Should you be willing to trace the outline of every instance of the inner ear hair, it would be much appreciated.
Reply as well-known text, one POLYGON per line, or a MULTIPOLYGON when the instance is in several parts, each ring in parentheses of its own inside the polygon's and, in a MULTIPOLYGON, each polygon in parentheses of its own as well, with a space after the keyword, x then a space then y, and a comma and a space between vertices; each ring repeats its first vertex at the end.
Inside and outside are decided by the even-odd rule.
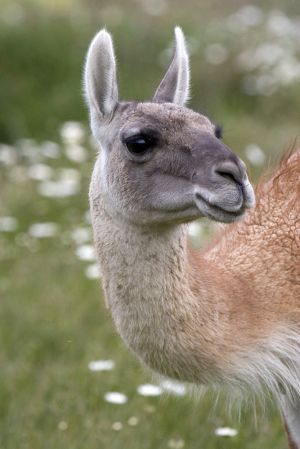
POLYGON ((103 118, 112 114, 116 107, 118 100, 118 89, 116 77, 116 61, 114 52, 112 39, 109 33, 104 28, 101 31, 97 33, 91 43, 87 54, 84 75, 84 92, 86 100, 91 112, 96 111, 99 116, 103 118))
POLYGON ((175 27, 175 38, 176 44, 175 53, 172 61, 153 98, 153 102, 171 102, 182 106, 187 102, 189 95, 190 76, 189 65, 189 59, 186 47, 184 35, 180 27, 175 27))

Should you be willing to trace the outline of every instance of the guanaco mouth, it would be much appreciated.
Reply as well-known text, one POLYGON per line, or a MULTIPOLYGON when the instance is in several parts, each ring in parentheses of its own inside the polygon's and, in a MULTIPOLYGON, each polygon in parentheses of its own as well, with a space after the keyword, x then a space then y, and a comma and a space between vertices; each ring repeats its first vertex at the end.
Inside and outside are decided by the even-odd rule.
POLYGON ((244 216, 246 209, 244 202, 238 210, 228 211, 219 206, 211 204, 204 198, 203 198, 199 192, 195 192, 195 196, 197 200, 196 203, 197 207, 203 215, 215 221, 218 221, 226 223, 230 223, 236 221, 240 219, 244 216))

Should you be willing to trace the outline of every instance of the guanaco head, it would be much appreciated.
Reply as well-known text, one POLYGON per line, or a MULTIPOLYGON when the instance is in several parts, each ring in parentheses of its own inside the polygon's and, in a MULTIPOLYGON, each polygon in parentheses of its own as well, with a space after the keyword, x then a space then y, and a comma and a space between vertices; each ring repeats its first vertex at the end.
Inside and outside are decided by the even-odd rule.
POLYGON ((139 224, 147 224, 184 221, 188 221, 202 216, 206 216, 218 221, 229 222, 235 221, 243 215, 246 209, 253 206, 255 201, 253 190, 248 180, 244 163, 221 142, 215 127, 208 118, 185 107, 189 89, 189 63, 184 36, 179 27, 175 28, 176 46, 174 57, 152 100, 148 102, 119 102, 118 97, 118 88, 116 78, 116 65, 111 35, 103 29, 94 38, 89 48, 86 60, 84 85, 86 101, 89 107, 92 131, 101 148, 95 167, 91 187, 91 200, 96 202, 100 195, 106 207, 114 216, 139 224))

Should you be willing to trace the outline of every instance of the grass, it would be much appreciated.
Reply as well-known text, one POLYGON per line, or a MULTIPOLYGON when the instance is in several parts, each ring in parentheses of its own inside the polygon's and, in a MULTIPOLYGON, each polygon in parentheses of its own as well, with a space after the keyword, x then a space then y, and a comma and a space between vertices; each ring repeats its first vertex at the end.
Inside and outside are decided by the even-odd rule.
MULTIPOLYGON (((167 14, 157 17, 147 15, 137 3, 125 3, 131 11, 129 18, 123 3, 116 2, 123 14, 120 21, 104 0, 96 5, 90 0, 86 2, 14 2, 23 8, 23 20, 17 24, 0 23, 0 46, 2 77, 0 87, 0 142, 13 143, 17 161, 11 165, 0 165, 0 217, 11 216, 18 220, 18 228, 9 232, 0 232, 0 295, 1 299, 0 356, 1 371, 0 394, 0 449, 70 448, 149 449, 163 448, 180 449, 181 439, 187 449, 258 449, 282 449, 285 444, 279 415, 272 408, 255 422, 252 411, 245 412, 240 421, 226 415, 224 402, 214 409, 214 399, 208 396, 199 402, 188 397, 180 398, 165 395, 157 398, 143 397, 137 393, 137 386, 154 380, 144 371, 116 334, 110 315, 105 307, 99 282, 84 275, 88 262, 80 261, 75 255, 77 245, 71 237, 73 229, 90 227, 86 220, 88 183, 95 155, 85 140, 82 144, 87 152, 87 159, 78 165, 66 157, 64 143, 59 142, 60 156, 56 159, 47 158, 42 152, 42 140, 58 140, 60 125, 67 120, 88 121, 80 90, 82 63, 89 39, 104 21, 114 34, 118 55, 121 91, 125 98, 149 98, 163 71, 157 57, 170 41, 172 26, 179 23, 199 44, 192 55, 194 107, 203 110, 216 120, 224 121, 226 143, 242 156, 246 145, 253 142, 263 149, 267 158, 265 165, 273 164, 283 150, 299 132, 298 112, 300 104, 300 83, 292 83, 270 96, 248 96, 240 88, 244 74, 236 71, 234 62, 237 55, 255 41, 249 29, 238 42, 230 43, 222 28, 223 18, 236 10, 235 2, 189 2, 183 10, 182 3, 176 0, 167 14), (47 164, 57 175, 62 167, 75 169, 81 176, 80 191, 72 196, 57 199, 40 196, 38 188, 43 181, 34 181, 29 176, 29 168, 38 163, 47 164), (230 52, 226 65, 214 66, 203 62, 204 47, 216 41, 215 23, 218 40, 228 46, 230 52), (30 225, 41 222, 56 222, 59 232, 51 238, 38 238, 30 235, 30 225), (93 372, 88 369, 88 362, 98 359, 113 359, 117 365, 109 372, 93 372), (103 399, 107 391, 121 391, 129 397, 125 405, 110 404, 103 399), (214 431, 219 426, 229 426, 238 429, 238 436, 228 439, 215 436, 214 431), (33 155, 26 156, 18 139, 26 137, 35 138, 33 155), (128 425, 128 419, 134 415, 138 420, 137 426, 128 425), (122 423, 122 430, 112 430, 116 422, 122 423)), ((272 1, 270 7, 281 7, 291 14, 299 14, 296 3, 272 1)), ((263 166, 248 165, 254 179, 259 176, 263 166)), ((1 9, 12 3, 3 1, 1 9)))

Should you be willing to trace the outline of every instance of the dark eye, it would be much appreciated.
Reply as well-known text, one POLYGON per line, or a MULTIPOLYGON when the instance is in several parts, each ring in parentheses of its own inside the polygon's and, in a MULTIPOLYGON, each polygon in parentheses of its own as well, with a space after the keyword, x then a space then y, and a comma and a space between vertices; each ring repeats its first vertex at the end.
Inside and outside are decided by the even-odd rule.
POLYGON ((222 139, 223 135, 223 126, 221 125, 216 125, 215 128, 215 135, 218 139, 222 139))
POLYGON ((138 155, 143 155, 147 152, 154 147, 155 142, 150 138, 146 136, 142 136, 141 135, 137 136, 133 136, 129 138, 127 138, 124 142, 129 152, 135 155, 140 156, 138 155))

